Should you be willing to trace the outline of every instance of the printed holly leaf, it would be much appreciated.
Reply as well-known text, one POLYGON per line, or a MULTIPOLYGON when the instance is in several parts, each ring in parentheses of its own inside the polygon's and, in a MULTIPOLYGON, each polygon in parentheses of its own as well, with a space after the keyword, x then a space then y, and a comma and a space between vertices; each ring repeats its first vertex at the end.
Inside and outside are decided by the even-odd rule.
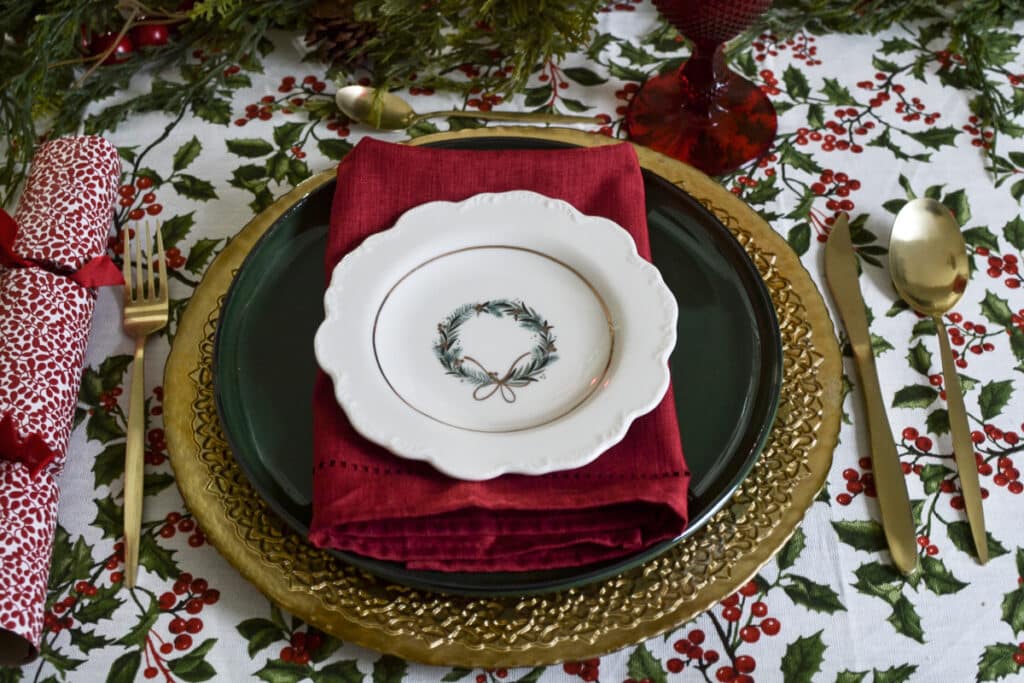
POLYGON ((911 512, 915 527, 922 525, 922 514, 925 503, 925 500, 911 500, 911 512))
POLYGON ((1015 661, 1014 655, 1020 651, 1016 643, 998 643, 986 647, 978 662, 978 681, 993 681, 1001 679, 1009 675, 1019 673, 1022 666, 1015 661))
POLYGON ((983 385, 979 397, 979 405, 981 412, 982 418, 987 421, 994 417, 1000 415, 1003 409, 1010 399, 1013 392, 1013 380, 1005 380, 1003 381, 993 381, 983 385))
MULTIPOLYGON (((449 127, 449 131, 456 131, 466 129, 482 128, 486 125, 477 119, 469 118, 461 118, 451 117, 446 120, 449 127)), ((548 105, 536 108, 535 111, 553 111, 548 105)))
POLYGON ((825 78, 822 92, 828 99, 830 103, 840 105, 854 105, 858 104, 846 87, 839 83, 838 79, 825 78))
POLYGON ((372 678, 374 683, 400 683, 405 676, 407 671, 407 663, 403 660, 397 657, 389 655, 384 655, 374 663, 372 678))
POLYGON ((870 341, 873 355, 877 357, 881 355, 885 352, 894 349, 893 345, 884 338, 871 332, 870 337, 870 341))
POLYGON ((206 640, 193 650, 180 658, 168 660, 166 663, 171 672, 181 679, 193 683, 209 680, 218 674, 216 670, 206 661, 205 656, 217 641, 214 637, 206 640))
POLYGON ((942 435, 950 432, 949 418, 947 409, 941 408, 933 411, 927 416, 926 421, 927 430, 936 435, 942 435))
POLYGON ((547 668, 539 666, 532 669, 514 682, 515 683, 536 683, 547 668))
POLYGON ((158 545, 154 537, 148 533, 141 536, 139 550, 139 564, 166 580, 178 575, 179 569, 173 558, 175 551, 164 548, 158 545))
MULTIPOLYGON (((323 155, 332 160, 339 161, 352 149, 352 144, 345 140, 338 139, 318 140, 318 148, 323 155)), ((437 132, 436 125, 433 131, 429 132, 437 132)), ((426 132, 420 132, 419 135, 426 134, 426 132)), ((416 134, 411 133, 415 138, 416 134)), ((421 124, 416 124, 415 128, 421 124)))
POLYGON ((777 556, 777 564, 780 572, 793 566, 805 546, 805 536, 802 530, 798 527, 791 538, 787 542, 777 556))
POLYGON ((940 559, 930 556, 926 556, 921 559, 921 567, 925 586, 938 596, 958 592, 968 585, 956 579, 940 559))
POLYGON ((792 99, 797 100, 802 100, 806 99, 810 92, 808 82, 804 73, 792 65, 788 65, 783 74, 783 78, 787 91, 792 99))
POLYGON ((793 602, 814 611, 823 612, 831 614, 840 611, 845 611, 845 607, 840 601, 835 591, 825 584, 817 583, 798 575, 789 575, 789 579, 792 583, 785 585, 783 589, 793 602))
POLYGON ((947 194, 941 201, 953 214, 959 225, 964 225, 970 220, 971 214, 969 203, 966 193, 962 188, 947 194))
POLYGON ((119 442, 108 445, 101 453, 96 456, 92 469, 96 487, 107 486, 123 474, 125 461, 125 442, 119 442))
POLYGON ((121 592, 119 583, 104 587, 98 587, 96 594, 86 599, 82 598, 85 602, 81 603, 76 615, 78 620, 82 623, 95 623, 104 619, 109 619, 120 606, 124 604, 124 600, 116 597, 121 592))
POLYGON ((781 669, 785 683, 811 683, 814 674, 820 671, 820 667, 823 661, 823 655, 826 647, 821 638, 822 630, 812 635, 799 638, 788 645, 781 662, 781 669))
POLYGON ((525 97, 525 106, 530 107, 535 107, 547 104, 550 100, 552 96, 552 86, 549 82, 539 86, 528 88, 524 91, 525 97))
POLYGON ((932 354, 924 345, 920 340, 915 346, 911 347, 906 358, 911 368, 923 375, 928 376, 932 361, 932 354))
MULTIPOLYGON (((647 78, 647 74, 645 71, 620 64, 616 62, 610 62, 608 65, 608 72, 610 76, 621 80, 637 82, 644 82, 647 78)), ((525 91, 529 97, 531 88, 525 91)))
POLYGON ((87 631, 77 628, 69 629, 71 637, 71 643, 85 654, 87 654, 92 650, 105 647, 114 641, 92 631, 87 631))
POLYGON ((202 146, 195 134, 191 139, 180 146, 173 156, 173 170, 178 171, 187 168, 197 157, 202 150, 202 146))
POLYGON ((141 663, 141 652, 138 650, 132 650, 120 656, 111 664, 106 683, 134 683, 137 673, 141 663))
POLYGON ((444 683, 451 683, 462 679, 471 674, 473 670, 468 668, 456 667, 443 676, 440 680, 444 683))
POLYGON ((920 336, 934 336, 938 331, 933 318, 924 318, 917 322, 912 329, 912 335, 911 340, 915 339, 920 336))
POLYGON ((124 429, 120 426, 114 416, 101 409, 97 409, 88 419, 86 425, 86 434, 88 439, 98 441, 102 443, 107 443, 115 439, 121 439, 125 437, 124 429))
POLYGON ((273 146, 265 140, 257 138, 237 138, 225 140, 228 150, 238 156, 249 158, 263 157, 274 151, 273 146))
POLYGON ((846 670, 838 673, 835 683, 862 683, 867 675, 868 671, 860 672, 854 672, 846 670))
POLYGON ((276 182, 281 182, 287 174, 289 169, 289 158, 284 152, 277 152, 266 160, 265 168, 268 176, 276 182))
POLYGON ((924 488, 925 493, 932 494, 939 490, 942 481, 950 477, 954 474, 953 470, 945 466, 936 464, 923 465, 920 475, 924 488))
POLYGON ((1015 357, 1020 361, 1024 361, 1024 331, 1016 327, 1010 328, 1010 345, 1015 357))
POLYGON ((157 472, 145 473, 143 486, 144 496, 155 496, 175 482, 174 476, 167 473, 157 472))
POLYGON ((938 396, 938 392, 930 386, 924 385, 909 385, 898 390, 895 395, 892 404, 893 407, 904 408, 925 408, 931 405, 935 401, 938 396))
POLYGON ((164 222, 161 228, 162 238, 165 247, 168 248, 175 246, 183 239, 187 237, 194 224, 194 211, 175 216, 164 222))
POLYGON ((188 174, 181 174, 172 181, 172 185, 178 193, 187 198, 200 201, 206 201, 219 198, 210 182, 188 174))
POLYGON ((997 237, 986 227, 976 227, 963 231, 963 236, 967 244, 976 247, 983 247, 993 251, 998 251, 999 246, 997 237))
POLYGON ((807 123, 809 128, 814 129, 819 129, 824 127, 824 111, 822 106, 817 103, 813 103, 808 106, 807 115, 807 123))
MULTIPOLYGON (((1019 251, 1024 251, 1024 221, 1020 216, 1016 216, 1003 227, 1003 234, 1007 241, 1019 251)), ((990 249, 998 249, 998 246, 994 246, 990 249)))
POLYGON ((778 163, 810 173, 817 174, 821 172, 822 168, 810 155, 800 151, 791 145, 783 147, 778 163))
POLYGON ((874 669, 872 683, 904 683, 909 680, 911 675, 916 671, 918 665, 905 664, 900 666, 895 666, 885 670, 881 671, 874 669))
POLYGON ((859 581, 853 584, 855 589, 864 594, 879 598, 891 605, 895 604, 901 596, 901 591, 903 578, 894 567, 876 562, 871 562, 863 565, 854 571, 859 581))
MULTIPOLYGON (((956 521, 947 524, 947 533, 954 546, 961 551, 976 558, 976 554, 972 535, 967 521, 956 521)), ((988 532, 986 534, 988 546, 989 557, 992 558, 1007 554, 1009 551, 988 532)))
POLYGON ((1012 627, 1015 636, 1024 629, 1024 587, 1020 587, 1015 590, 1010 592, 1005 595, 1002 603, 1002 619, 1012 627))
MULTIPOLYGON (((572 80, 581 85, 588 86, 593 86, 605 83, 607 80, 590 69, 582 67, 572 67, 563 69, 563 73, 572 80)), ((624 55, 626 49, 634 47, 628 43, 623 43, 620 47, 624 55)), ((642 54, 647 54, 642 50, 635 50, 642 54)))
POLYGON ((900 596, 893 605, 893 611, 891 615, 887 620, 892 624, 897 632, 923 644, 924 642, 924 633, 921 627, 920 618, 910 601, 903 595, 900 596))
POLYGON ((1018 576, 1024 576, 1024 549, 1018 548, 1016 555, 1016 564, 1018 576))
POLYGON ((961 387, 964 392, 968 392, 972 390, 979 382, 978 380, 968 376, 958 373, 958 377, 960 381, 961 387))
POLYGON ((117 640, 115 644, 128 647, 135 646, 137 647, 142 646, 150 630, 160 616, 160 611, 158 602, 154 599, 152 599, 146 611, 135 625, 123 636, 117 640))
POLYGON ((283 149, 292 147, 298 140, 305 126, 305 123, 295 122, 287 122, 275 127, 273 131, 273 138, 278 147, 283 149))
POLYGON ((252 618, 239 623, 235 629, 248 641, 248 653, 250 657, 272 644, 286 637, 285 631, 278 625, 271 621, 264 618, 252 618))
POLYGON ((650 652, 644 644, 640 644, 631 654, 629 658, 627 667, 629 676, 637 681, 647 679, 654 683, 667 683, 667 677, 665 671, 660 663, 650 652))
POLYGON ((231 104, 229 100, 218 98, 207 98, 209 99, 195 101, 192 105, 192 110, 195 115, 208 122, 223 125, 228 123, 231 118, 231 104))
POLYGON ((287 177, 290 184, 296 185, 311 176, 311 172, 306 162, 296 158, 291 158, 288 163, 287 177))
POLYGON ((810 239, 811 229, 808 223, 800 223, 789 230, 787 237, 787 241, 797 255, 802 255, 808 251, 810 243, 810 239))
POLYGON ((90 548, 81 535, 72 546, 67 531, 58 525, 55 535, 49 585, 50 589, 58 589, 66 584, 88 576, 92 568, 93 560, 90 548))
POLYGON ((221 240, 208 238, 202 238, 195 243, 190 249, 185 266, 186 270, 197 275, 204 268, 221 240))
POLYGON ((870 552, 878 552, 886 549, 887 545, 881 525, 873 521, 835 521, 832 525, 840 540, 858 550, 870 552))
POLYGON ((935 127, 919 132, 907 132, 906 134, 925 146, 932 149, 939 149, 943 146, 954 146, 956 138, 960 132, 957 128, 951 126, 941 127, 942 128, 935 127))
MULTIPOLYGON (((123 514, 122 507, 116 500, 108 496, 107 497, 96 499, 95 503, 97 507, 97 514, 91 525, 97 527, 103 531, 102 538, 117 538, 123 533, 123 514)), ((122 461, 122 471, 123 469, 123 459, 122 461)))
POLYGON ((986 290, 986 296, 980 303, 982 314, 990 321, 1002 327, 1011 326, 1013 313, 1008 304, 1007 299, 1001 299, 990 291, 986 290))
POLYGON ((333 663, 312 674, 313 683, 362 683, 364 678, 364 674, 358 670, 357 665, 355 660, 346 660, 333 663))

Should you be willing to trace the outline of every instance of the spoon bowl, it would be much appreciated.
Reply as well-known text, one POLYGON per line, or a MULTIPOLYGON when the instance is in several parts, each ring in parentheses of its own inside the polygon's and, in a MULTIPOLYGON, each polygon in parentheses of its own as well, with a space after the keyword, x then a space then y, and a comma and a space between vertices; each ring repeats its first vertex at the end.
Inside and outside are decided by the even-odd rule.
POLYGON ((890 273, 895 287, 903 299, 918 312, 932 317, 937 332, 946 396, 949 426, 964 504, 978 559, 983 565, 988 559, 988 547, 978 474, 963 395, 952 351, 942 316, 958 302, 964 293, 970 273, 965 241, 955 217, 941 202, 927 198, 918 198, 909 202, 900 210, 893 225, 889 250, 890 273))
POLYGON ((363 123, 367 123, 381 129, 389 130, 404 129, 411 125, 416 117, 414 110, 405 100, 396 95, 373 88, 355 85, 342 87, 336 94, 335 99, 340 110, 351 119, 363 123))
POLYGON ((889 250, 890 273, 899 295, 916 310, 930 316, 941 315, 950 309, 961 299, 970 274, 965 242, 958 224, 948 208, 934 199, 919 198, 907 203, 898 214, 893 225, 889 250))

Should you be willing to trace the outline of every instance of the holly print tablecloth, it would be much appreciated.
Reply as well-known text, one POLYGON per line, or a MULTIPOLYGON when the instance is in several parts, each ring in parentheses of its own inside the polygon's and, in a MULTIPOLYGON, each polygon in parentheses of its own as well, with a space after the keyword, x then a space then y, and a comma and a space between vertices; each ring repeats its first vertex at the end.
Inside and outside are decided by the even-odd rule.
MULTIPOLYGON (((312 173, 331 167, 366 130, 330 115, 333 86, 291 35, 275 35, 274 49, 248 70, 233 65, 218 98, 169 114, 157 111, 134 116, 106 135, 118 146, 124 165, 116 223, 120 230, 148 218, 163 221, 172 296, 171 324, 147 352, 146 493, 139 588, 123 590, 121 519, 127 372, 132 344, 121 332, 120 292, 100 291, 61 497, 41 659, 20 669, 0 669, 0 681, 177 681, 238 680, 396 683, 400 681, 668 683, 674 681, 809 681, 833 683, 1024 680, 1024 487, 1019 468, 1024 465, 1024 297, 1021 270, 1024 143, 1004 133, 990 156, 994 132, 981 127, 970 106, 979 73, 1012 102, 1023 101, 1024 60, 1015 52, 1024 24, 991 33, 969 60, 952 49, 940 22, 922 20, 868 35, 802 33, 784 41, 765 33, 733 61, 769 94, 781 116, 778 137, 769 155, 719 180, 757 209, 799 254, 815 281, 822 285, 822 247, 837 211, 850 212, 863 267, 861 281, 870 311, 875 354, 918 524, 921 571, 905 580, 890 565, 878 521, 863 415, 851 363, 841 439, 827 486, 795 536, 755 580, 702 616, 661 637, 601 658, 533 669, 466 670, 415 665, 336 641, 275 608, 210 547, 174 485, 161 424, 162 370, 180 313, 211 259, 253 214, 312 173), (964 227, 974 271, 964 299, 946 318, 964 386, 985 500, 991 562, 976 564, 956 478, 933 324, 897 301, 885 269, 887 233, 895 212, 912 196, 933 196, 950 207, 964 227)), ((648 3, 609 4, 589 51, 539 66, 525 94, 509 100, 482 93, 460 99, 416 88, 404 93, 420 109, 505 107, 603 114, 603 134, 619 135, 624 106, 646 76, 677 63, 684 49, 648 3)), ((93 106, 99 128, 114 125, 117 98, 147 92, 157 103, 181 73, 140 74, 127 92, 93 106)), ((394 140, 476 123, 444 119, 380 137, 394 140)), ((1006 132, 1024 125, 1011 109, 1001 113, 1006 132)))

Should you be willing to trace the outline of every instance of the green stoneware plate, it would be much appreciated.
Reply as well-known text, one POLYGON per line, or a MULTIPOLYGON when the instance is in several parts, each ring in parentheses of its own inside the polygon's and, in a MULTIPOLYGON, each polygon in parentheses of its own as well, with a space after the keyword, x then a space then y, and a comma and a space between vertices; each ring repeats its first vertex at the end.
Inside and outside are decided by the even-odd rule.
MULTIPOLYGON (((651 170, 644 171, 653 259, 679 303, 678 343, 670 360, 681 436, 692 478, 689 496, 690 524, 681 537, 613 562, 570 569, 513 573, 444 573, 406 570, 402 565, 348 553, 335 553, 347 563, 408 587, 469 595, 525 594, 558 590, 610 577, 656 556, 698 530, 728 500, 755 463, 769 435, 778 403, 782 373, 782 344, 771 299, 755 266, 729 230, 697 200, 651 170)), ((312 462, 311 397, 316 369, 312 339, 322 319, 323 263, 326 234, 335 180, 326 174, 322 183, 280 216, 248 254, 222 305, 214 353, 213 378, 218 412, 232 452, 250 481, 275 512, 300 535, 306 536, 311 516, 312 462)), ((570 146, 562 142, 506 137, 476 137, 442 142, 436 146, 466 149, 550 148, 570 146)))

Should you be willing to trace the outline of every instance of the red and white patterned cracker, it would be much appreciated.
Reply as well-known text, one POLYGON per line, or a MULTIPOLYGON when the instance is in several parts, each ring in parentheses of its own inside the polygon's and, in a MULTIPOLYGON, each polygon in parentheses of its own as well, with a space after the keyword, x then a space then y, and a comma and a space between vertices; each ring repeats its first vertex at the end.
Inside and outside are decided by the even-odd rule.
POLYGON ((0 273, 0 460, 17 460, 36 472, 52 458, 63 459, 69 438, 81 380, 81 373, 95 299, 90 291, 65 277, 37 268, 11 268, 0 273))
POLYGON ((116 148, 104 138, 92 136, 61 137, 46 143, 38 149, 14 218, 19 230, 12 249, 21 257, 60 270, 76 270, 92 258, 104 254, 121 170, 120 160, 116 148))
POLYGON ((24 639, 30 647, 26 648, 27 659, 33 658, 37 652, 43 629, 46 592, 57 513, 58 491, 52 472, 48 470, 34 476, 27 467, 19 463, 0 461, 0 628, 24 639))

